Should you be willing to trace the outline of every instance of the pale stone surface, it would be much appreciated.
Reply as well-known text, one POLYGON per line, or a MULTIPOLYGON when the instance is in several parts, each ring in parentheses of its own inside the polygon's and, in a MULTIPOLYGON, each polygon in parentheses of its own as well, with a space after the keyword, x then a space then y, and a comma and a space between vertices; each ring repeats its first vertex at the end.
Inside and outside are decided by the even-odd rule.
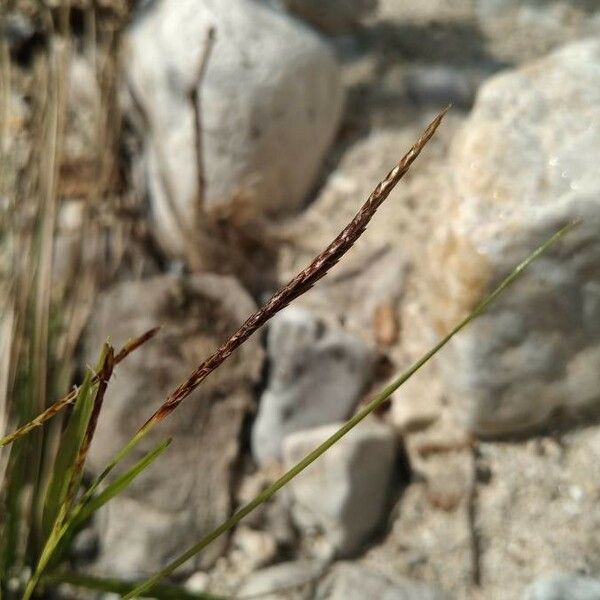
POLYGON ((523 600, 600 600, 600 581, 591 577, 578 574, 566 574, 562 573, 538 579, 527 588, 523 596, 523 600))
POLYGON ((331 572, 318 588, 315 600, 363 600, 369 598, 381 600, 447 600, 448 596, 436 588, 420 582, 403 579, 391 579, 378 572, 350 562, 344 562, 335 565, 331 572))
POLYGON ((363 244, 347 257, 309 293, 298 300, 299 305, 313 311, 327 322, 344 324, 344 328, 375 346, 389 346, 395 343, 399 335, 400 324, 398 320, 397 308, 404 290, 405 276, 408 266, 404 249, 392 247, 389 243, 363 244))
POLYGON ((594 35, 600 33, 600 6, 596 0, 554 0, 550 2, 535 0, 475 0, 474 5, 475 16, 480 27, 487 39, 489 51, 501 58, 519 63, 542 55, 561 45, 587 35, 594 35))
POLYGON ((521 598, 527 586, 539 578, 552 573, 598 573, 600 562, 600 514, 596 505, 600 487, 600 427, 588 425, 560 435, 549 435, 516 442, 478 442, 475 454, 466 443, 450 443, 450 432, 436 441, 430 430, 408 435, 406 441, 413 468, 412 482, 400 497, 392 531, 382 544, 370 549, 361 562, 392 577, 399 575, 438 585, 455 598, 502 600, 521 598), (471 583, 475 561, 479 564, 482 585, 479 590, 471 583))
POLYGON ((154 220, 160 242, 171 255, 178 256, 182 253, 181 222, 189 222, 196 208, 198 182, 194 138, 193 112, 187 93, 194 83, 209 28, 214 26, 216 39, 200 90, 203 157, 205 181, 204 197, 208 207, 229 203, 237 197, 247 199, 259 214, 285 212, 299 207, 313 184, 323 157, 335 133, 341 114, 343 94, 338 66, 328 47, 316 34, 283 13, 249 0, 209 0, 199 3, 192 0, 183 0, 176 2, 157 2, 137 19, 127 37, 129 51, 126 63, 129 83, 148 116, 151 128, 147 141, 147 162, 148 184, 154 220), (163 170, 173 189, 172 204, 165 193, 163 170))
POLYGON ((532 65, 494 77, 481 88, 474 110, 455 141, 450 160, 454 169, 453 190, 449 197, 441 225, 435 231, 416 277, 426 315, 421 340, 432 340, 445 333, 524 258, 561 226, 580 217, 582 223, 527 271, 524 277, 450 345, 439 358, 448 394, 468 427, 480 434, 503 434, 542 424, 559 408, 571 411, 597 407, 600 394, 598 333, 600 320, 600 244, 597 233, 600 222, 600 182, 595 163, 600 150, 600 42, 586 41, 568 46, 532 65))
POLYGON ((252 429, 252 454, 261 465, 280 458, 282 440, 288 434, 295 431, 338 421, 347 417, 351 413, 371 375, 374 362, 372 352, 362 340, 337 327, 325 325, 308 310, 292 306, 273 319, 267 338, 267 349, 270 365, 267 387, 261 396, 258 413, 252 429))
POLYGON ((596 425, 581 428, 556 438, 552 436, 537 437, 526 442, 503 445, 487 443, 481 445, 478 463, 490 472, 489 482, 479 486, 476 505, 477 519, 477 532, 480 537, 482 552, 481 563, 483 578, 493 598, 519 597, 526 585, 544 575, 563 572, 597 574, 600 563, 600 516, 597 500, 600 489, 600 428, 596 425))
POLYGON ((290 11, 319 29, 330 34, 338 34, 350 31, 360 25, 361 21, 375 12, 378 5, 378 0, 338 0, 334 3, 320 0, 279 0, 279 3, 290 11))
POLYGON ((264 600, 310 600, 313 596, 316 582, 325 570, 326 565, 318 560, 299 560, 279 564, 256 572, 249 576, 242 584, 235 595, 240 598, 249 597, 260 598, 264 600))
MULTIPOLYGON (((332 553, 339 556, 346 556, 356 553, 370 538, 381 524, 385 514, 395 474, 395 464, 397 449, 397 440, 393 429, 370 417, 356 427, 288 485, 294 520, 306 534, 323 534, 332 553)), ((342 424, 339 423, 294 433, 285 438, 283 449, 285 467, 290 468, 335 432, 342 424)))
MULTIPOLYGON (((227 517, 231 511, 232 471, 238 456, 240 428, 253 403, 253 388, 260 374, 263 356, 258 338, 253 338, 237 352, 133 450, 131 459, 138 459, 160 440, 172 436, 173 442, 166 452, 122 494, 108 504, 99 527, 101 553, 97 569, 113 576, 135 577, 152 573, 227 517)), ((205 274, 188 278, 165 275, 146 280, 125 282, 111 288, 100 297, 86 340, 87 355, 93 357, 108 335, 116 346, 158 324, 163 326, 157 337, 131 355, 117 367, 109 388, 89 455, 88 466, 97 474, 177 385, 237 327, 254 308, 252 300, 233 278, 205 274)), ((186 569, 209 565, 222 551, 227 538, 222 538, 196 561, 186 564, 186 569)))
POLYGON ((232 537, 231 550, 229 554, 230 560, 235 561, 248 571, 255 571, 267 565, 273 561, 277 553, 277 541, 273 535, 268 531, 259 531, 251 528, 245 525, 240 525, 235 531, 232 537))

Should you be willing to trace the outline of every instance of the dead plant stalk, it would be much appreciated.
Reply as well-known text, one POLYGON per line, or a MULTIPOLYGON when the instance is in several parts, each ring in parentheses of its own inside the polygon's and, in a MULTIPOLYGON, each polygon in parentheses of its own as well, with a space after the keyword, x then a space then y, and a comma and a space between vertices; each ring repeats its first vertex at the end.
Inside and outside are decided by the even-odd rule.
POLYGON ((450 107, 447 107, 437 115, 410 149, 397 164, 377 186, 352 220, 332 242, 304 269, 243 323, 237 331, 211 355, 197 367, 189 377, 172 392, 158 410, 146 422, 139 431, 147 431, 167 416, 186 398, 192 393, 205 378, 217 368, 241 345, 264 324, 291 302, 306 292, 332 268, 362 235, 376 211, 410 167, 435 132, 450 107))

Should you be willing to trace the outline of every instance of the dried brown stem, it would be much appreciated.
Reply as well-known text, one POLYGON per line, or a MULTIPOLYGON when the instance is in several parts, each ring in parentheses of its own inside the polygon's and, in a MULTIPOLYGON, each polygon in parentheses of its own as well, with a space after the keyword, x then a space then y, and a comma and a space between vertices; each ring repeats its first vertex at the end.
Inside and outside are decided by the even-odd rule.
POLYGON ((204 205, 205 178, 203 156, 201 106, 201 99, 200 92, 201 88, 215 40, 215 27, 210 27, 207 33, 203 50, 193 83, 189 91, 189 98, 194 114, 194 131, 196 158, 197 178, 197 193, 198 213, 201 213, 204 205))
MULTIPOLYGON (((12 433, 0 439, 0 447, 6 446, 34 429, 40 426, 57 414, 67 406, 72 404, 77 397, 78 392, 78 388, 75 388, 62 398, 56 401, 34 419, 19 428, 12 433)), ((130 354, 153 337, 159 331, 160 327, 155 327, 142 335, 127 342, 114 357, 113 362, 114 367, 123 360, 130 354)), ((92 383, 97 383, 102 375, 97 373, 92 379, 92 383)))
POLYGON ((95 378, 98 382, 98 387, 94 398, 92 411, 85 434, 80 447, 74 464, 73 473, 69 486, 66 499, 66 505, 69 509, 75 496, 81 475, 93 436, 95 432, 99 415, 102 407, 108 383, 112 375, 115 364, 115 359, 114 348, 108 344, 105 345, 105 357, 101 367, 95 378))
POLYGON ((172 392, 158 410, 143 425, 140 432, 148 429, 171 413, 208 375, 218 367, 242 344, 265 323, 295 299, 306 292, 334 266, 359 238, 377 210, 395 186, 406 173, 411 165, 431 138, 449 109, 449 106, 438 114, 410 149, 399 162, 377 186, 352 220, 323 252, 318 255, 313 261, 242 324, 240 328, 208 358, 198 366, 188 378, 172 392))

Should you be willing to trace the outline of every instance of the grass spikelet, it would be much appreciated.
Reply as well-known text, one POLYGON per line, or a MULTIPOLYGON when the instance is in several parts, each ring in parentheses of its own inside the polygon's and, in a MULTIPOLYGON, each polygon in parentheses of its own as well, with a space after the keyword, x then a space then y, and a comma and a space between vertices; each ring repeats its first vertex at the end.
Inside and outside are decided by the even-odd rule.
POLYGON ((565 226, 539 247, 512 271, 480 304, 433 347, 406 371, 394 380, 361 409, 324 442, 307 455, 281 477, 235 513, 228 519, 173 561, 165 568, 132 591, 124 596, 125 600, 136 598, 152 590, 155 585, 226 532, 231 529, 246 516, 270 498, 328 450, 369 415, 383 404, 397 389, 411 377, 451 340, 459 332, 488 308, 524 271, 529 265, 552 246, 576 225, 574 221, 565 226))

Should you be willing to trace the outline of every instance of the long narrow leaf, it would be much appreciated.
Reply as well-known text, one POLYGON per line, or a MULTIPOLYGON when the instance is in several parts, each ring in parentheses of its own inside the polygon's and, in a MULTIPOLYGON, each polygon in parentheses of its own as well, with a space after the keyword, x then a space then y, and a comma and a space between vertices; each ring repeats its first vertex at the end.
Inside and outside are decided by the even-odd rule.
POLYGON ((82 499, 72 510, 56 535, 57 545, 55 556, 64 556, 71 545, 72 540, 85 522, 98 510, 127 487, 130 483, 156 460, 166 449, 173 440, 169 439, 160 443, 104 490, 97 496, 90 498, 86 503, 82 499))
POLYGON ((124 596, 125 600, 136 598, 153 590, 154 586, 223 534, 232 528, 247 515, 270 498, 329 449, 371 413, 379 407, 404 383, 411 377, 460 331, 489 307, 522 273, 530 264, 567 233, 576 223, 570 223, 557 232, 514 269, 491 294, 486 297, 477 307, 411 367, 386 387, 324 442, 302 459, 280 478, 235 513, 218 527, 207 535, 159 572, 129 593, 124 596))
MULTIPOLYGON (((0 448, 10 444, 42 425, 61 411, 68 406, 74 404, 80 388, 76 388, 60 399, 56 401, 49 407, 37 416, 6 436, 0 438, 0 448)), ((156 327, 135 338, 129 340, 116 354, 114 358, 114 364, 116 365, 126 358, 130 354, 155 335, 160 329, 160 327, 156 327)), ((98 382, 98 374, 95 374, 92 380, 94 384, 98 382)))
POLYGON ((61 522, 52 533, 51 546, 47 545, 40 560, 32 581, 39 577, 50 560, 50 554, 60 554, 60 551, 69 546, 69 541, 76 532, 78 527, 88 519, 95 512, 128 486, 133 480, 154 462, 167 448, 173 440, 169 439, 160 443, 96 497, 84 497, 73 509, 70 515, 66 518, 65 522, 61 522))
POLYGON ((96 370, 100 375, 97 384, 91 384, 95 374, 89 369, 77 400, 62 436, 52 478, 50 483, 44 511, 44 526, 50 528, 42 551, 34 571, 28 582, 22 600, 28 600, 33 593, 42 573, 56 555, 59 548, 65 521, 71 509, 72 502, 79 486, 84 461, 95 427, 95 419, 98 415, 109 378, 112 373, 114 354, 113 347, 106 343, 103 348, 96 370))
POLYGON ((59 561, 69 546, 72 536, 62 536, 63 526, 69 521, 74 500, 80 485, 86 459, 94 434, 106 391, 114 366, 114 350, 111 345, 107 345, 104 360, 98 373, 98 382, 91 414, 77 455, 75 459, 66 497, 63 502, 53 530, 55 534, 55 550, 53 554, 53 563, 59 561))
POLYGON ((70 528, 75 529, 91 517, 94 513, 122 491, 139 475, 155 461, 168 447, 171 443, 172 439, 167 439, 159 444, 136 463, 127 471, 108 486, 99 494, 91 499, 86 503, 76 506, 73 511, 73 516, 68 525, 70 528))
POLYGON ((61 437, 61 441, 54 465, 53 473, 46 492, 42 522, 45 540, 49 536, 59 512, 60 507, 67 495, 72 469, 87 427, 88 421, 92 411, 94 386, 92 384, 92 371, 87 370, 83 383, 78 391, 77 398, 65 429, 61 437))
MULTIPOLYGON (((137 582, 129 582, 111 578, 100 578, 78 573, 57 572, 44 577, 43 583, 50 586, 64 583, 96 591, 111 593, 124 594, 132 590, 137 584, 137 582)), ((155 587, 153 591, 153 597, 159 600, 226 600, 222 597, 206 593, 195 593, 188 591, 181 587, 173 585, 162 584, 155 587)))
POLYGON ((99 371, 97 388, 94 399, 91 412, 89 416, 83 437, 74 462, 72 475, 66 500, 65 515, 70 509, 74 498, 80 483, 86 458, 95 432, 99 416, 104 400, 106 390, 114 368, 114 348, 106 343, 105 348, 104 357, 99 371))

